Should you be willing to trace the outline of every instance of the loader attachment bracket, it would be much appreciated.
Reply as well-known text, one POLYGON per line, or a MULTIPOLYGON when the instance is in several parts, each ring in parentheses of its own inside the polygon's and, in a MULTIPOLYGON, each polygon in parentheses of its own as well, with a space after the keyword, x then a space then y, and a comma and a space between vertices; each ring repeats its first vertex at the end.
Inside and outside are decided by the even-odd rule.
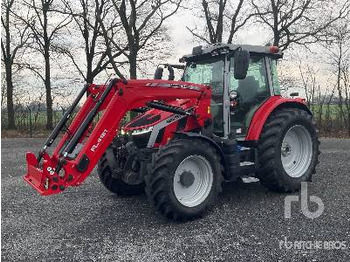
POLYGON ((24 180, 40 193, 42 195, 48 195, 57 193, 57 189, 61 189, 63 188, 55 171, 52 167, 52 164, 49 155, 46 153, 43 154, 43 162, 42 167, 43 168, 39 167, 39 163, 34 153, 29 152, 26 154, 27 166, 27 173, 24 177, 24 180))

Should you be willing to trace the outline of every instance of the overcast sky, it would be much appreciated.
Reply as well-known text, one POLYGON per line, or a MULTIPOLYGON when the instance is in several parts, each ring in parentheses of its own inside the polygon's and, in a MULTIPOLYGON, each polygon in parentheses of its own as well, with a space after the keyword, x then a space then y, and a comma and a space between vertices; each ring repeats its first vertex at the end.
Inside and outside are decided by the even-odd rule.
MULTIPOLYGON (((171 57, 172 62, 177 62, 179 58, 183 55, 191 53, 192 47, 201 44, 206 44, 195 40, 191 33, 186 29, 186 26, 192 29, 196 27, 201 28, 203 27, 203 22, 195 16, 191 10, 182 10, 177 14, 168 20, 167 25, 169 29, 169 34, 173 40, 174 46, 174 53, 172 59, 171 57)), ((238 33, 235 39, 235 43, 243 44, 251 44, 264 45, 268 42, 270 37, 267 31, 260 26, 247 26, 242 30, 238 31, 238 33)))

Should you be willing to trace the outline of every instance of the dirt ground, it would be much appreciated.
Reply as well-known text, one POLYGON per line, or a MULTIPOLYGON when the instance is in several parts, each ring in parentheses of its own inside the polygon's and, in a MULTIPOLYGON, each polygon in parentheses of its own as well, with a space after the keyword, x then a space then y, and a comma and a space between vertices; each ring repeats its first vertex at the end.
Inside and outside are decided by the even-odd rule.
POLYGON ((2 261, 350 261, 350 140, 341 139, 322 139, 320 162, 312 183, 308 183, 308 194, 317 196, 323 201, 325 208, 323 214, 315 219, 306 218, 300 210, 300 204, 296 203, 292 204, 292 218, 284 219, 284 201, 287 194, 278 194, 267 191, 259 182, 251 183, 227 183, 214 208, 201 219, 184 223, 175 223, 164 219, 156 213, 144 195, 130 198, 120 198, 107 191, 99 181, 96 172, 92 173, 82 186, 65 190, 62 194, 46 197, 42 197, 21 179, 26 170, 24 153, 29 150, 37 152, 44 139, 21 139, 2 139, 1 187, 2 211, 2 255, 2 261), (339 241, 346 241, 346 249, 328 248, 296 249, 287 248, 284 241, 339 241))

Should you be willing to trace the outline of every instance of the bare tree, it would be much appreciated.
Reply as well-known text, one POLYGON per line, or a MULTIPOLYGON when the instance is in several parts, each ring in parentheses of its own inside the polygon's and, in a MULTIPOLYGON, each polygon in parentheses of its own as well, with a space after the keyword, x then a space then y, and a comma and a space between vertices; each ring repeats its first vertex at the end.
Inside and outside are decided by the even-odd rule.
MULTIPOLYGON (((144 0, 140 1, 134 0, 112 0, 114 9, 118 13, 122 29, 126 39, 126 43, 127 51, 124 51, 125 47, 121 46, 115 39, 111 38, 108 39, 108 46, 113 46, 127 58, 129 65, 129 72, 131 80, 137 78, 137 64, 140 51, 148 47, 153 44, 152 41, 159 36, 165 34, 164 25, 165 21, 176 13, 180 7, 182 0, 158 0, 150 1, 144 0)), ((159 43, 157 43, 158 50, 159 52, 159 43)), ((158 51, 155 47, 154 52, 158 51)), ((158 40, 163 38, 159 37, 158 40)))
POLYGON ((29 38, 28 30, 28 26, 21 27, 11 13, 15 10, 14 0, 4 0, 1 5, 2 7, 2 12, 1 21, 3 28, 4 34, 1 40, 2 60, 5 66, 6 90, 7 105, 8 123, 8 129, 16 129, 15 120, 15 114, 13 96, 14 88, 13 79, 13 75, 15 60, 17 54, 20 49, 25 45, 29 38))
POLYGON ((239 0, 237 5, 233 5, 231 1, 223 0, 214 0, 210 1, 206 0, 202 0, 202 5, 201 14, 200 18, 205 20, 206 27, 204 31, 204 34, 195 29, 186 28, 191 32, 193 36, 209 44, 212 43, 219 43, 223 42, 224 35, 227 35, 227 43, 232 43, 233 38, 237 31, 241 29, 248 21, 251 18, 256 14, 252 13, 248 13, 243 10, 243 6, 246 0, 239 0), (228 30, 229 34, 224 34, 225 30, 228 30))
POLYGON ((330 133, 332 131, 332 127, 331 110, 331 105, 333 101, 336 88, 336 86, 333 86, 331 93, 326 97, 326 107, 325 111, 324 126, 323 128, 326 134, 330 133))
POLYGON ((327 97, 325 93, 322 89, 320 84, 318 84, 317 91, 316 90, 317 94, 318 112, 317 123, 321 126, 323 127, 323 122, 322 124, 323 118, 324 106, 326 102, 326 99, 327 97))
POLYGON ((29 65, 28 68, 37 74, 43 82, 46 90, 46 96, 47 118, 46 129, 53 129, 53 106, 51 80, 51 61, 50 56, 52 51, 55 47, 54 42, 59 35, 60 30, 66 27, 72 20, 71 16, 67 15, 60 17, 58 16, 57 12, 54 12, 54 0, 30 0, 24 4, 29 11, 26 17, 15 14, 24 23, 29 27, 36 43, 35 49, 43 56, 44 62, 44 73, 29 65), (50 18, 55 17, 55 20, 50 18))
POLYGON ((121 25, 118 15, 111 11, 114 5, 107 5, 106 2, 103 6, 99 0, 95 0, 96 10, 96 19, 100 26, 100 34, 103 36, 105 48, 105 53, 108 57, 108 61, 111 65, 116 74, 121 78, 125 78, 119 69, 120 62, 116 58, 122 55, 126 56, 127 45, 126 42, 120 41, 122 38, 119 33, 122 30, 119 30, 121 25), (112 18, 107 16, 108 13, 111 13, 112 18))
POLYGON ((300 60, 299 65, 299 70, 305 94, 308 107, 311 107, 312 110, 314 110, 315 96, 317 90, 318 84, 316 80, 318 72, 316 71, 309 65, 306 66, 306 69, 303 69, 302 65, 300 60))
POLYGON ((344 100, 345 107, 347 120, 347 126, 348 136, 350 136, 350 61, 348 60, 346 64, 343 67, 341 71, 342 75, 343 85, 345 99, 344 100))
POLYGON ((329 55, 330 64, 332 65, 336 81, 335 86, 337 91, 338 99, 338 108, 341 118, 347 129, 350 136, 350 78, 349 80, 350 72, 350 29, 348 20, 343 20, 345 21, 341 21, 332 27, 329 31, 332 41, 331 41, 324 45, 329 55))
POLYGON ((1 74, 1 109, 3 109, 5 97, 6 95, 6 88, 4 88, 4 87, 6 83, 6 78, 5 80, 6 76, 5 78, 6 75, 4 71, 2 69, 1 74))
POLYGON ((254 7, 258 22, 259 22, 267 26, 273 32, 273 45, 278 46, 283 50, 286 50, 291 44, 295 44, 307 46, 307 44, 314 43, 325 37, 325 30, 336 21, 347 16, 349 13, 350 2, 345 0, 337 12, 336 9, 338 7, 339 3, 330 6, 330 1, 320 0, 268 0, 256 1, 252 0, 252 4, 254 7))
MULTIPOLYGON (((106 46, 104 43, 104 39, 103 34, 100 33, 102 30, 100 21, 105 21, 110 10, 111 9, 110 0, 79 0, 79 8, 75 8, 74 4, 68 0, 62 0, 67 10, 57 10, 72 16, 84 41, 85 60, 86 64, 84 69, 79 64, 80 57, 78 57, 68 48, 64 49, 63 51, 71 60, 80 74, 87 83, 92 83, 95 77, 109 66, 110 60, 106 51, 106 46)), ((122 54, 117 52, 112 55, 113 59, 122 54)), ((115 23, 110 26, 117 27, 115 23)))

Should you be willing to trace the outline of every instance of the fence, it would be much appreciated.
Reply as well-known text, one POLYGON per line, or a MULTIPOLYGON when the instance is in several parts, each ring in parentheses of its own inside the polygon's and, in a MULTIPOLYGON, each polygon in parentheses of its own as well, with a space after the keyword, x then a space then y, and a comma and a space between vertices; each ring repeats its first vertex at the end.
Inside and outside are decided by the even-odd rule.
MULTIPOLYGON (((15 112, 15 117, 16 131, 22 134, 26 134, 32 137, 39 133, 45 131, 46 123, 46 111, 43 110, 39 111, 32 110, 29 108, 25 109, 20 109, 15 112)), ((8 120, 7 111, 2 109, 1 116, 1 124, 2 130, 7 130, 8 120)), ((65 109, 61 110, 54 110, 53 115, 53 121, 54 127, 58 123, 65 111, 65 109)))

